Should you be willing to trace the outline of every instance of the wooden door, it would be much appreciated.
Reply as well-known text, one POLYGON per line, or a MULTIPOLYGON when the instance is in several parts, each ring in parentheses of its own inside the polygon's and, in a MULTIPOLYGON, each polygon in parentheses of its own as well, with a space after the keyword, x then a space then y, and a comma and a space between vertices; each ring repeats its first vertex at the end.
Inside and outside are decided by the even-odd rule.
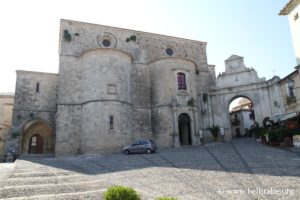
POLYGON ((36 134, 32 136, 30 140, 29 147, 29 152, 27 153, 32 154, 42 154, 43 152, 43 138, 38 134, 36 134))

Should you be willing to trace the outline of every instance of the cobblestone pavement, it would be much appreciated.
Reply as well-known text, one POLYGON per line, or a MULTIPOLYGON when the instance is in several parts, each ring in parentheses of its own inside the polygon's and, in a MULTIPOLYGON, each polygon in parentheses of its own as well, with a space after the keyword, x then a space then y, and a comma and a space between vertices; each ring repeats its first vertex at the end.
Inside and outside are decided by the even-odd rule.
POLYGON ((299 154, 262 145, 255 142, 253 138, 245 138, 223 143, 212 143, 205 146, 191 146, 174 149, 163 149, 153 154, 146 154, 126 155, 120 154, 79 156, 58 158, 24 157, 19 159, 14 163, 0 163, 0 199, 46 199, 50 200, 71 199, 101 199, 101 195, 109 186, 116 185, 131 186, 139 192, 143 199, 152 199, 162 196, 173 196, 181 200, 214 199, 300 199, 300 159, 299 154))

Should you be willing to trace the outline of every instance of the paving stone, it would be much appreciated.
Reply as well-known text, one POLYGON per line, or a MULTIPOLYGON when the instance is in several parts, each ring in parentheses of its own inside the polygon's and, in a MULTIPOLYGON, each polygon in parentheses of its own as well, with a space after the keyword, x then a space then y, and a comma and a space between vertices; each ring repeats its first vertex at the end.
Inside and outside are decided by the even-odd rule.
POLYGON ((47 199, 51 200, 70 199, 101 199, 102 194, 109 186, 116 185, 131 186, 141 194, 142 199, 149 200, 161 196, 173 196, 181 200, 216 199, 300 199, 300 160, 297 154, 257 143, 251 138, 234 139, 231 143, 219 143, 209 144, 204 147, 188 147, 172 149, 164 149, 153 154, 141 154, 131 155, 115 154, 50 158, 29 158, 19 159, 14 163, 0 163, 0 199, 7 198, 21 200, 29 199, 34 200, 47 199))

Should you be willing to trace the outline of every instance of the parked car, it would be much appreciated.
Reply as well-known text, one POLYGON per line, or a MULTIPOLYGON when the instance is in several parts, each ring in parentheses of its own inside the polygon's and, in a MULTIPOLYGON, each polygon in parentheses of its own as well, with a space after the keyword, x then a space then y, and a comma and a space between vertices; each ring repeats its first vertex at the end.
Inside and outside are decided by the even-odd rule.
POLYGON ((134 143, 123 148, 123 150, 122 150, 124 154, 137 153, 148 153, 148 154, 152 153, 156 151, 157 147, 154 141, 153 140, 145 139, 139 139, 141 140, 136 140, 134 143))

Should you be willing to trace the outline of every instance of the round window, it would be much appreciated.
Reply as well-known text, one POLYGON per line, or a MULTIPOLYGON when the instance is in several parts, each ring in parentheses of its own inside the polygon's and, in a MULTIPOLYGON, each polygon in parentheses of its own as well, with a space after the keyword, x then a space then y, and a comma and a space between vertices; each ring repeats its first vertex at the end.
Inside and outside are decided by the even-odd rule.
POLYGON ((111 43, 110 40, 106 39, 105 38, 102 42, 103 46, 108 47, 112 44, 111 43))
POLYGON ((166 51, 167 55, 172 56, 174 52, 173 51, 171 48, 167 48, 166 51))

